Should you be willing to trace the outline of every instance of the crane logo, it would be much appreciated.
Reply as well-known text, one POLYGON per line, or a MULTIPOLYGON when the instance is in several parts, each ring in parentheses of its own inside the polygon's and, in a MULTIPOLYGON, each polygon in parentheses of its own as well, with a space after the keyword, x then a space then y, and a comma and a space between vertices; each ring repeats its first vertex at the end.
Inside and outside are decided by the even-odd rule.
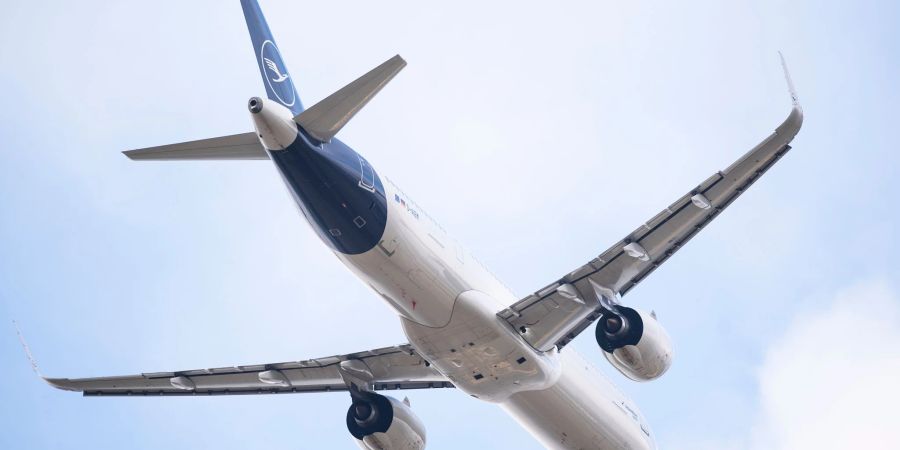
POLYGON ((276 76, 276 78, 270 80, 274 83, 280 83, 285 81, 290 76, 287 74, 282 74, 278 67, 276 63, 270 59, 264 57, 264 61, 266 65, 276 76))
POLYGON ((292 107, 296 101, 296 95, 292 81, 278 49, 276 45, 270 40, 266 40, 262 45, 260 52, 260 65, 269 90, 280 103, 287 107, 292 107))

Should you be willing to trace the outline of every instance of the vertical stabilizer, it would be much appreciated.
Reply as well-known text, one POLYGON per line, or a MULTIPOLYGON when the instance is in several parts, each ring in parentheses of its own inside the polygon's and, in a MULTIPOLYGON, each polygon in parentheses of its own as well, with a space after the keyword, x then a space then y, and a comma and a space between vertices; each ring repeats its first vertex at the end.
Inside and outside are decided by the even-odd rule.
POLYGON ((262 12, 256 0, 241 0, 242 8, 255 51, 257 62, 267 93, 268 98, 283 105, 292 111, 295 116, 301 113, 304 109, 294 86, 294 80, 289 73, 262 12))

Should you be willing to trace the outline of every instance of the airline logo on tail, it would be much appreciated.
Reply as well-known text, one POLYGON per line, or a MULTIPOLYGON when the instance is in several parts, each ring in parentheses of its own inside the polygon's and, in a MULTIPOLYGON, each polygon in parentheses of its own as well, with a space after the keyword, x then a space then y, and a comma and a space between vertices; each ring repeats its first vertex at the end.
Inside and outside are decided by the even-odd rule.
POLYGON ((276 63, 270 59, 264 57, 264 62, 269 69, 276 74, 277 78, 270 80, 275 83, 280 83, 286 80, 290 76, 286 74, 281 74, 281 73, 276 63))
POLYGON ((260 52, 260 61, 268 86, 277 98, 277 100, 287 107, 293 106, 296 101, 294 88, 292 82, 276 45, 270 40, 266 40, 262 45, 260 52))

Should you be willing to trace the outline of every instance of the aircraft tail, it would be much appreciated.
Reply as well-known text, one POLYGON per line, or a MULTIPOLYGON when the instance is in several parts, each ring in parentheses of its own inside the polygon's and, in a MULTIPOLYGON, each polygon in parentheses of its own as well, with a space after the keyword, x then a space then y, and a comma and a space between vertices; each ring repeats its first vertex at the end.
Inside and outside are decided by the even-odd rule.
POLYGON ((256 0, 241 0, 241 4, 256 55, 260 71, 267 93, 268 98, 283 105, 292 111, 295 116, 303 112, 304 108, 295 88, 294 81, 288 71, 262 12, 256 0))

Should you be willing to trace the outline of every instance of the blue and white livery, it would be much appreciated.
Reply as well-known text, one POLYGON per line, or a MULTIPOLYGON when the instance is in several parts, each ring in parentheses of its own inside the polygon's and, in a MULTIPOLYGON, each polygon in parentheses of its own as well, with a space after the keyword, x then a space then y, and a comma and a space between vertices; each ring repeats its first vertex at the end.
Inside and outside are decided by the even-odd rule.
POLYGON ((255 128, 254 132, 124 152, 133 160, 270 159, 304 218, 327 247, 399 315, 408 344, 310 360, 88 379, 45 378, 52 386, 93 396, 180 396, 341 391, 351 394, 345 423, 354 439, 363 449, 425 449, 426 430, 407 402, 378 393, 384 390, 454 388, 479 400, 499 404, 548 449, 655 449, 654 435, 638 407, 567 344, 592 324, 600 349, 614 367, 631 380, 646 381, 658 378, 669 368, 673 355, 671 341, 654 314, 621 305, 621 298, 708 224, 790 149, 789 143, 799 131, 803 115, 788 77, 793 103, 791 114, 770 136, 723 171, 715 173, 597 257, 523 298, 513 294, 427 215, 413 200, 380 173, 361 155, 334 135, 407 64, 398 55, 306 110, 295 85, 256 0, 241 0, 266 95, 249 99, 248 108, 255 128))

